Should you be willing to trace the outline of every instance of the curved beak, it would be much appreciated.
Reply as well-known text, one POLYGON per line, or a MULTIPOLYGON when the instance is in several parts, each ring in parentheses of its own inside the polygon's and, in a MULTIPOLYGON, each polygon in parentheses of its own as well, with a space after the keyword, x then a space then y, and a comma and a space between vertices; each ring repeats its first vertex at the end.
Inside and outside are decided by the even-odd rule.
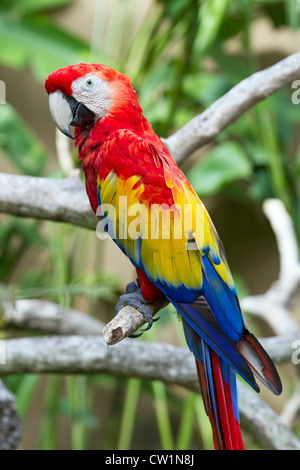
POLYGON ((84 104, 77 102, 75 98, 66 95, 60 91, 57 91, 49 94, 49 106, 51 115, 55 122, 59 130, 67 136, 73 139, 70 129, 70 126, 80 126, 84 127, 92 125, 95 123, 96 117, 94 113, 87 108, 84 104))

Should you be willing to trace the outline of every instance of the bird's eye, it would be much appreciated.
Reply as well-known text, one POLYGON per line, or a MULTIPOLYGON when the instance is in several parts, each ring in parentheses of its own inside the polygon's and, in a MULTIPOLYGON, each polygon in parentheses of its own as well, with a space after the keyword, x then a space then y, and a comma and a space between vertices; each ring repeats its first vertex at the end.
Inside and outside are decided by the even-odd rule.
POLYGON ((87 78, 86 85, 86 86, 90 88, 91 87, 92 87, 94 82, 93 81, 90 77, 88 80, 87 78))

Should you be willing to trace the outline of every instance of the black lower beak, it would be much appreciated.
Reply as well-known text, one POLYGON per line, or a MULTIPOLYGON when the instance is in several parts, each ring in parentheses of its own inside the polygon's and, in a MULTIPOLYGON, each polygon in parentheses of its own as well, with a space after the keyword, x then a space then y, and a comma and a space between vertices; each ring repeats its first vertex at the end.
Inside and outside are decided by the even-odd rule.
POLYGON ((84 104, 77 102, 75 98, 64 95, 64 97, 67 101, 71 109, 73 117, 71 123, 70 121, 70 125, 78 127, 86 127, 90 126, 94 124, 96 120, 96 117, 94 113, 87 108, 84 104))

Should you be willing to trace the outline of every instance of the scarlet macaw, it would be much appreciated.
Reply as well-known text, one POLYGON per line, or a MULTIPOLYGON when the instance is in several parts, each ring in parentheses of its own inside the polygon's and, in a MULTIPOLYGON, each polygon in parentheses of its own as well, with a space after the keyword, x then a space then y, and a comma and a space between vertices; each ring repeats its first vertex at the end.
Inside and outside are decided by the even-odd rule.
POLYGON ((129 258, 136 268, 141 293, 140 310, 150 322, 142 302, 152 301, 163 293, 181 315, 187 344, 195 357, 200 386, 206 411, 211 423, 215 449, 243 449, 243 443, 240 431, 236 384, 236 372, 258 392, 259 388, 255 380, 254 375, 276 395, 280 394, 282 389, 281 382, 273 363, 258 341, 246 328, 240 308, 234 283, 227 262, 223 246, 207 211, 185 176, 175 163, 166 147, 143 115, 137 96, 128 77, 104 65, 94 64, 80 64, 62 68, 49 75, 44 86, 49 95, 50 111, 59 129, 71 138, 70 125, 75 127, 75 142, 85 175, 87 193, 93 210, 105 222, 114 241, 129 258), (130 234, 129 223, 137 213, 136 224, 137 236, 130 234), (113 216, 103 209, 107 204, 115 209, 113 216), (169 221, 168 235, 163 223, 169 221))

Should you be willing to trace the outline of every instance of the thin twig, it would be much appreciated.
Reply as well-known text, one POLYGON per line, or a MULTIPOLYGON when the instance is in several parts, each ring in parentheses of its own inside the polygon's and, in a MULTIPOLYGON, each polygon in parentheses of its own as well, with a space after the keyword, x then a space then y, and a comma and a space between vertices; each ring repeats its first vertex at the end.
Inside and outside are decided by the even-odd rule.
POLYGON ((66 176, 68 176, 75 170, 71 152, 70 149, 70 139, 61 132, 60 130, 56 129, 55 137, 56 151, 58 160, 61 168, 66 176))
MULTIPOLYGON (((144 316, 135 308, 131 306, 124 306, 118 313, 105 327, 103 330, 103 336, 104 340, 108 346, 116 344, 125 338, 131 335, 137 331, 140 327, 144 325, 145 321, 144 316)), ((164 296, 160 296, 151 303, 145 305, 151 315, 154 317, 156 313, 169 303, 164 296)))
POLYGON ((264 202, 263 209, 270 222, 276 238, 278 248, 280 263, 279 279, 271 285, 267 292, 261 295, 246 297, 241 300, 242 309, 250 314, 260 317, 269 324, 275 333, 279 335, 287 335, 299 332, 299 327, 297 321, 293 318, 289 309, 292 302, 293 296, 300 285, 300 268, 299 255, 296 237, 292 221, 283 204, 280 200, 274 199, 269 199, 264 202))

